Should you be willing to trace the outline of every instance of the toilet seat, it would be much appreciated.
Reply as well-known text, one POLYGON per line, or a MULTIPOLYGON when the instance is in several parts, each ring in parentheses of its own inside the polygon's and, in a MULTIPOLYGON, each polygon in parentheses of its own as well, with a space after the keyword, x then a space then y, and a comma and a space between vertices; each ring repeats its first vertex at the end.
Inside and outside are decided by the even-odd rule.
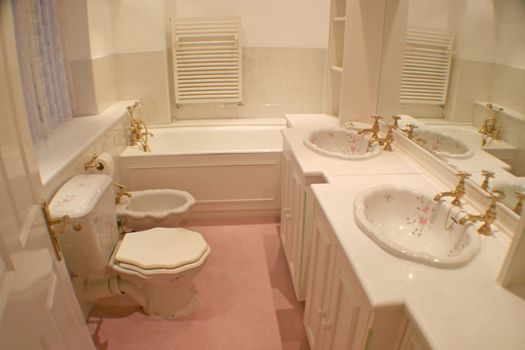
POLYGON ((200 233, 182 228, 163 228, 159 227, 147 230, 134 232, 126 234, 118 247, 115 255, 114 264, 118 270, 127 270, 132 273, 137 273, 144 276, 174 274, 197 267, 203 264, 210 252, 210 248, 200 233))

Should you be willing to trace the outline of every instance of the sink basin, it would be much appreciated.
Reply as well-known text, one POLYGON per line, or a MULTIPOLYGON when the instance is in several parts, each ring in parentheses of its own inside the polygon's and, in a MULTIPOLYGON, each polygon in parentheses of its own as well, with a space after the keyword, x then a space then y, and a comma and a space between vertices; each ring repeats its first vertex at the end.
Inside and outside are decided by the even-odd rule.
POLYGON ((357 130, 333 129, 321 129, 310 133, 304 140, 304 144, 313 151, 326 156, 343 159, 352 160, 367 159, 375 156, 379 154, 380 148, 377 144, 369 147, 368 143, 369 135, 358 135, 357 130))
POLYGON ((357 224, 375 243, 388 252, 398 257, 433 266, 445 268, 452 268, 462 266, 471 260, 479 250, 480 244, 480 238, 473 224, 462 225, 456 224, 451 218, 459 213, 461 209, 453 206, 449 203, 444 201, 437 202, 433 200, 433 195, 406 187, 390 185, 383 185, 360 192, 354 201, 354 213, 357 224))
POLYGON ((517 178, 513 180, 500 180, 496 179, 492 181, 490 185, 490 189, 494 191, 495 190, 504 192, 504 197, 501 202, 508 207, 512 209, 515 207, 518 202, 516 192, 525 193, 525 178, 517 178))
POLYGON ((183 191, 168 189, 156 189, 152 190, 147 190, 130 192, 131 197, 122 197, 120 202, 116 207, 116 215, 125 219, 125 226, 130 229, 143 230, 155 227, 177 227, 184 216, 195 203, 195 199, 190 193, 183 191))
POLYGON ((470 148, 464 143, 458 139, 444 133, 426 129, 419 129, 414 131, 414 138, 423 140, 422 147, 442 156, 453 158, 468 158, 474 154, 474 150, 470 148))

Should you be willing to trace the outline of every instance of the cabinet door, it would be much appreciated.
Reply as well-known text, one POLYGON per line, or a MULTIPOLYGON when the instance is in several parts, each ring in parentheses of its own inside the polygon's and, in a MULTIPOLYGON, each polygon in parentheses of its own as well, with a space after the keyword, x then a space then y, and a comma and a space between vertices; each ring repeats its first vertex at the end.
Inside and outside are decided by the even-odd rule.
POLYGON ((367 316, 366 303, 355 278, 348 264, 346 257, 342 251, 338 248, 333 278, 330 289, 329 304, 326 317, 321 323, 321 327, 324 331, 323 334, 322 345, 319 349, 333 350, 354 349, 362 349, 365 343, 368 317, 367 316))
POLYGON ((406 329, 401 343, 400 350, 426 350, 430 349, 430 348, 419 334, 415 329, 411 323, 409 322, 406 329))
POLYGON ((281 215, 280 236, 281 242, 284 248, 286 244, 287 237, 291 223, 291 203, 292 201, 289 195, 289 191, 291 179, 290 170, 291 166, 290 151, 283 152, 281 175, 281 215))
POLYGON ((291 171, 291 179, 289 191, 289 195, 292 200, 291 207, 291 212, 290 229, 285 247, 287 253, 288 263, 292 279, 295 288, 296 296, 299 289, 300 279, 300 270, 302 249, 303 237, 303 226, 304 202, 305 196, 302 175, 292 160, 291 171))
POLYGON ((305 330, 312 350, 318 349, 320 345, 321 334, 323 330, 323 324, 326 320, 328 304, 329 288, 330 283, 333 276, 335 260, 335 242, 332 237, 325 219, 317 214, 314 223, 314 228, 310 243, 309 262, 309 274, 304 319, 305 330))

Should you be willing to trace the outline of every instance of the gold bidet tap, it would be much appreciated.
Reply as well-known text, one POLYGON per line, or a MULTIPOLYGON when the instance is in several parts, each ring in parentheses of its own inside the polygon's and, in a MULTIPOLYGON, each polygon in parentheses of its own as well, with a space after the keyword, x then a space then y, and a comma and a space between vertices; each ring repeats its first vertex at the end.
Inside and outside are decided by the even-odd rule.
POLYGON ((461 206, 461 199, 465 193, 465 179, 471 176, 471 174, 464 172, 460 172, 457 174, 459 178, 459 181, 454 190, 446 192, 442 192, 435 195, 434 200, 437 201, 441 200, 441 198, 446 197, 452 197, 454 198, 452 202, 453 205, 457 206, 461 206))
POLYGON ((132 196, 132 194, 126 191, 125 190, 125 186, 120 184, 114 183, 113 184, 117 190, 115 194, 115 203, 118 204, 121 202, 123 196, 127 196, 129 198, 133 197, 132 196))
POLYGON ((496 218, 496 208, 497 204, 503 197, 503 193, 494 190, 494 194, 490 196, 490 201, 489 206, 485 212, 481 215, 476 215, 468 214, 462 217, 458 222, 461 226, 468 222, 483 222, 483 224, 478 230, 479 233, 485 235, 491 235, 492 233, 490 225, 495 222, 496 218))

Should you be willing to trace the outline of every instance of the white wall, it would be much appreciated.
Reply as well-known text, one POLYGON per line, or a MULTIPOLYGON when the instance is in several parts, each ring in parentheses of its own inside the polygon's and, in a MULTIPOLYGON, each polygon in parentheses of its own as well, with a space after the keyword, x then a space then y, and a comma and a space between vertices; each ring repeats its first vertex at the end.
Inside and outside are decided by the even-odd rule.
POLYGON ((87 0, 87 7, 89 31, 89 37, 91 52, 91 58, 96 58, 108 56, 114 53, 113 26, 112 5, 112 1, 102 0, 87 0))
POLYGON ((177 13, 179 17, 235 16, 242 16, 243 39, 243 47, 278 47, 301 48, 327 48, 330 0, 290 0, 284 1, 274 0, 177 0, 177 13))
POLYGON ((495 0, 497 13, 499 14, 498 26, 496 30, 498 33, 498 42, 496 62, 501 64, 518 68, 525 69, 525 0, 495 0))
POLYGON ((175 1, 173 0, 117 0, 109 1, 105 0, 109 3, 113 3, 113 35, 115 43, 115 53, 149 52, 166 50, 165 19, 166 1, 175 1))

